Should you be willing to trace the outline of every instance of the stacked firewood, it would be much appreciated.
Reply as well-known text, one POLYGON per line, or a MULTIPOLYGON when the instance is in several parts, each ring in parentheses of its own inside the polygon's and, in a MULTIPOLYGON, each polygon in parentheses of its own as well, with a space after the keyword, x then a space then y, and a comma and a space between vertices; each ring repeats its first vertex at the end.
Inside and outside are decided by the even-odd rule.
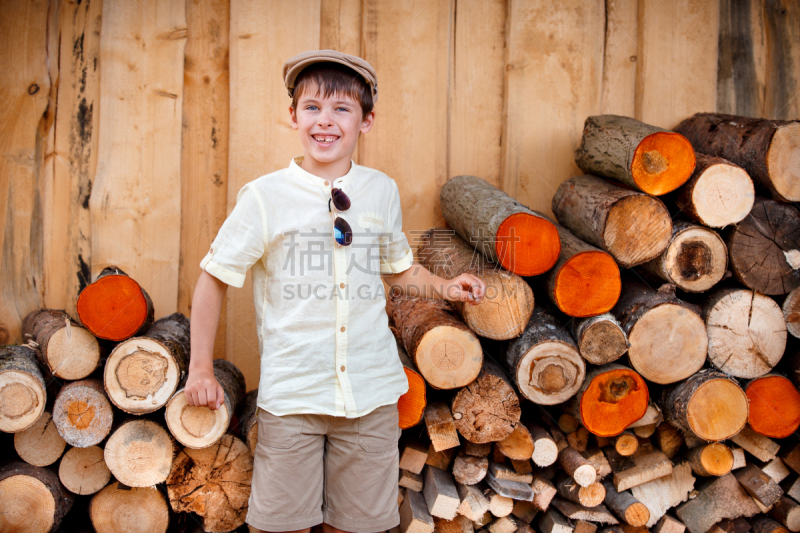
MULTIPOLYGON (((229 361, 214 360, 214 372, 226 395, 219 410, 188 406, 183 392, 190 355, 190 322, 180 312, 154 321, 154 309, 148 294, 135 280, 117 268, 109 267, 80 293, 76 306, 79 321, 60 310, 42 309, 31 312, 22 323, 25 345, 0 347, 0 431, 13 435, 13 444, 6 438, 0 476, 0 500, 3 513, 23 513, 27 531, 93 531, 101 532, 192 530, 227 532, 243 525, 247 510, 253 461, 250 449, 241 438, 252 438, 248 432, 233 434, 228 431, 243 426, 234 415, 246 405, 244 375, 229 361)), ((241 419, 252 428, 255 408, 241 419)), ((0 529, 13 523, 0 518, 0 529)), ((255 392, 246 398, 255 405, 255 392)))
POLYGON ((585 174, 565 180, 552 197, 553 220, 526 207, 480 178, 460 175, 446 182, 441 193, 441 209, 449 227, 429 229, 419 241, 417 259, 434 273, 449 280, 465 272, 481 277, 488 287, 481 305, 457 304, 393 294, 387 297, 387 312, 411 387, 399 404, 403 433, 400 444, 399 501, 402 533, 458 532, 547 533, 639 532, 674 533, 800 531, 800 445, 794 434, 800 424, 800 352, 786 338, 800 333, 800 212, 788 201, 800 200, 800 123, 698 113, 669 132, 623 116, 589 116, 575 162, 585 174))

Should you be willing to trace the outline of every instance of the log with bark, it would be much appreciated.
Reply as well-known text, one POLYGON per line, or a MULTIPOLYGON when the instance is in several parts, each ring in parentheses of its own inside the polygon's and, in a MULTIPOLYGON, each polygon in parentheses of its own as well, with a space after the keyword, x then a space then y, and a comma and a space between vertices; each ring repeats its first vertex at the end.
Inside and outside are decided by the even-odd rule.
POLYGON ((788 293, 800 286, 800 213, 796 207, 757 197, 752 210, 744 220, 733 227, 728 233, 727 240, 730 268, 737 280, 750 289, 769 295, 776 295, 788 293))
POLYGON ((72 448, 65 453, 59 465, 59 479, 68 490, 76 494, 83 495, 95 494, 107 485, 111 478, 111 473, 104 461, 104 450, 96 445, 84 448, 72 448))
POLYGON ((692 475, 692 471, 688 463, 677 463, 671 473, 662 477, 638 485, 631 488, 632 495, 638 500, 647 506, 650 513, 650 519, 646 525, 652 528, 671 509, 683 502, 687 501, 694 491, 695 479, 692 475))
POLYGON ((649 399, 649 390, 643 378, 634 371, 621 365, 612 364, 599 367, 588 373, 583 385, 573 401, 573 411, 586 429, 595 435, 610 437, 618 435, 633 423, 642 418, 647 410, 649 399))
POLYGON ((59 433, 68 444, 77 447, 86 447, 96 445, 106 438, 111 430, 114 416, 111 405, 99 379, 87 379, 68 383, 63 386, 55 401, 52 414, 54 423, 59 433))
POLYGON ((605 503, 612 512, 622 521, 632 526, 637 527, 645 526, 650 521, 650 512, 647 506, 637 500, 630 492, 626 491, 618 492, 612 483, 604 481, 603 485, 606 492, 605 499, 605 503))
MULTIPOLYGON (((230 531, 244 524, 250 492, 253 458, 247 447, 242 441, 227 433, 221 440, 209 447, 200 450, 185 448, 176 455, 166 481, 170 504, 175 512, 194 512, 201 516, 205 531, 230 531)), ((410 490, 408 494, 417 494, 410 490)))
POLYGON ((595 176, 584 175, 570 178, 561 183, 552 200, 551 208, 558 221, 580 239, 611 254, 621 267, 629 268, 651 260, 659 256, 667 246, 672 233, 672 223, 669 213, 663 203, 658 199, 640 192, 618 187, 595 176))
POLYGON ((770 511, 770 516, 777 521, 787 527, 790 531, 795 532, 800 531, 800 504, 788 497, 782 496, 778 502, 774 505, 770 511))
POLYGON ((451 410, 456 428, 461 435, 469 441, 478 444, 502 440, 510 436, 520 419, 521 412, 519 399, 507 375, 490 356, 485 356, 480 374, 474 381, 460 390, 452 399, 451 410))
POLYGON ((28 314, 22 322, 22 333, 27 340, 35 342, 38 346, 38 355, 43 365, 47 366, 52 374, 56 377, 68 380, 82 379, 90 375, 99 365, 101 357, 101 349, 94 335, 88 330, 82 327, 63 310, 39 309, 28 314))
POLYGON ((661 405, 666 420, 680 429, 691 432, 700 438, 709 441, 719 441, 727 439, 739 433, 746 425, 748 413, 748 406, 746 394, 733 379, 722 373, 714 370, 702 370, 684 381, 664 390, 661 405))
POLYGON ((613 258, 605 252, 580 240, 566 228, 556 224, 561 241, 561 252, 555 266, 543 276, 548 298, 565 314, 575 317, 590 317, 608 312, 618 300, 621 288, 621 284, 619 268, 613 258))
POLYGON ((258 397, 258 389, 254 389, 246 394, 242 402, 238 416, 238 423, 239 435, 242 441, 246 443, 252 455, 255 455, 258 435, 258 423, 257 419, 258 411, 257 401, 258 397))
POLYGON ((187 377, 190 354, 190 320, 179 312, 155 321, 146 333, 119 343, 110 354, 104 368, 104 384, 109 397, 117 407, 130 414, 143 414, 152 412, 164 406, 181 386, 187 377))
POLYGON ((781 359, 785 351, 787 335, 782 313, 780 308, 774 300, 757 292, 739 288, 723 288, 709 294, 703 307, 703 315, 707 325, 708 343, 708 361, 720 370, 732 376, 744 378, 755 378, 767 374, 781 359))
POLYGON ((678 124, 675 130, 688 138, 696 151, 726 159, 742 167, 750 176, 757 185, 769 191, 775 199, 786 202, 800 201, 800 168, 797 164, 797 153, 800 149, 800 124, 797 120, 789 121, 771 120, 713 113, 698 113, 678 124))
POLYGON ((453 389, 466 386, 477 378, 483 362, 483 353, 480 343, 475 335, 461 320, 446 300, 416 298, 392 293, 387 297, 386 310, 400 335, 405 350, 429 385, 437 389, 453 389))
POLYGON ((630 345, 628 356, 632 367, 647 380, 660 384, 668 384, 687 378, 702 368, 707 356, 708 342, 705 324, 700 315, 700 309, 677 298, 674 284, 665 284, 656 291, 632 277, 624 277, 622 296, 612 312, 618 319, 628 337, 630 345))
POLYGON ((66 443, 59 433, 54 423, 50 412, 44 411, 40 417, 27 429, 14 434, 14 447, 21 459, 32 465, 42 467, 50 465, 57 461, 65 450, 66 443))
POLYGON ((576 163, 583 172, 611 178, 646 193, 657 196, 665 194, 678 188, 688 180, 695 168, 695 153, 689 141, 680 134, 649 125, 628 117, 612 115, 588 116, 585 122, 581 144, 575 154, 576 163))
POLYGON ((504 340, 515 337, 521 334, 533 310, 534 298, 531 288, 520 276, 511 273, 486 258, 451 229, 443 228, 432 228, 421 235, 418 247, 419 262, 434 274, 448 280, 465 273, 481 278, 486 284, 483 302, 479 305, 456 301, 450 304, 458 312, 467 326, 477 335, 491 339, 504 340))
POLYGON ((224 391, 224 398, 217 409, 212 409, 206 406, 190 406, 183 389, 178 390, 166 404, 165 417, 168 429, 178 442, 189 448, 206 448, 221 438, 227 431, 232 418, 240 406, 245 394, 245 378, 241 371, 231 362, 223 359, 213 359, 213 374, 224 391))
POLYGON ((61 483, 56 474, 50 469, 33 466, 20 461, 12 461, 0 467, 0 531, 17 532, 56 532, 60 524, 73 505, 74 497, 61 483))
POLYGON ((450 179, 442 188, 440 196, 442 213, 449 226, 491 261, 516 274, 524 276, 540 275, 550 269, 557 261, 561 245, 556 227, 543 215, 531 210, 481 178, 463 175, 450 179))
POLYGON ((92 498, 89 509, 92 524, 97 532, 138 531, 157 533, 165 533, 169 526, 170 515, 167 500, 160 490, 155 487, 130 487, 116 481, 104 488, 92 498), (122 508, 131 512, 121 513, 122 508))
POLYGON ((782 305, 782 309, 786 323, 787 331, 793 336, 800 339, 800 288, 797 288, 788 293, 782 305))
POLYGON ((800 393, 790 380, 783 376, 775 374, 769 374, 749 381, 745 386, 744 390, 749 402, 749 408, 748 421, 750 426, 756 433, 773 438, 785 438, 794 433, 800 426, 800 393))
POLYGON ((170 472, 176 445, 172 437, 164 426, 148 419, 140 418, 125 421, 114 428, 104 447, 104 458, 107 466, 117 480, 131 487, 148 487, 165 481, 170 472))
POLYGON ((621 455, 613 448, 608 449, 607 454, 609 464, 613 473, 612 482, 617 491, 623 491, 671 474, 673 470, 673 463, 661 452, 648 446, 640 446, 632 456, 626 457, 621 455))
POLYGON ((707 227, 720 228, 737 223, 744 219, 752 208, 755 197, 755 189, 751 178, 742 168, 724 159, 697 152, 697 164, 691 178, 677 191, 676 204, 684 216, 707 227))
POLYGON ((81 324, 97 337, 113 341, 121 341, 145 332, 154 321, 154 310, 152 301, 146 291, 130 276, 115 266, 108 266, 99 273, 94 282, 85 287, 78 296, 76 310, 81 324))
POLYGON ((38 367, 36 349, 26 346, 19 346, 9 345, 0 347, 0 431, 10 433, 22 431, 32 426, 44 411, 47 398, 46 385, 42 373, 38 367))
POLYGON ((660 256, 650 262, 640 265, 642 269, 668 283, 672 283, 686 292, 705 292, 724 278, 727 270, 727 248, 722 238, 714 231, 686 221, 675 221, 673 225, 672 237, 668 246, 660 256))
POLYGON ((755 500, 763 506, 769 508, 778 502, 783 494, 782 488, 759 468, 752 464, 747 464, 744 468, 737 470, 734 474, 741 485, 755 500))
POLYGON ((715 442, 714 443, 702 444, 691 448, 687 453, 687 458, 694 474, 705 477, 717 476, 721 476, 730 472, 734 465, 734 456, 732 450, 723 443, 715 442))
POLYGON ((581 355, 587 362, 597 365, 602 365, 615 361, 624 355, 629 347, 627 336, 617 320, 611 313, 605 313, 598 316, 569 321, 573 336, 577 343, 581 355))

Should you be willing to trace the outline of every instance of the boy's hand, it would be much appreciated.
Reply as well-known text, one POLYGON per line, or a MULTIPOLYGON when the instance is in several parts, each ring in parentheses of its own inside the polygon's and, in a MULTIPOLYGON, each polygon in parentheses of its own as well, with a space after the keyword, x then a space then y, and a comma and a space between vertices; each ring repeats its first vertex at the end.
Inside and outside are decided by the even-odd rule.
POLYGON ((481 303, 485 293, 486 285, 484 281, 480 278, 470 274, 464 273, 452 279, 449 284, 445 286, 444 300, 469 302, 473 305, 477 305, 481 303))
POLYGON ((206 406, 213 410, 218 409, 224 401, 224 391, 216 379, 212 369, 207 370, 194 370, 189 372, 184 392, 186 396, 187 403, 191 406, 206 406))

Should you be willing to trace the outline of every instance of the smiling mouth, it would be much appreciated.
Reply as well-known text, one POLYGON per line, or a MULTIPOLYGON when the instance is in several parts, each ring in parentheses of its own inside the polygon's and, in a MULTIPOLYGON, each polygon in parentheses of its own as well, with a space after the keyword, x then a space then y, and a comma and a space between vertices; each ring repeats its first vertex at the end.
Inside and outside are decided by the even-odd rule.
POLYGON ((316 141, 321 144, 331 144, 336 141, 339 137, 335 136, 325 135, 312 135, 312 137, 316 141))

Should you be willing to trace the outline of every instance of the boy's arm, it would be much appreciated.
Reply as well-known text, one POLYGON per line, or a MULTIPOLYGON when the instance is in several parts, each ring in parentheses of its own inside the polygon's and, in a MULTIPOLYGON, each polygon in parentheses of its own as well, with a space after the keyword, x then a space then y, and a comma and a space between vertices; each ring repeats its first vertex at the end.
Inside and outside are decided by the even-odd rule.
POLYGON ((224 391, 214 376, 213 365, 213 348, 223 300, 228 285, 203 270, 197 282, 192 302, 191 323, 190 335, 191 353, 189 368, 189 373, 184 391, 186 395, 187 403, 191 406, 206 406, 215 410, 224 402, 224 391))
POLYGON ((389 286, 391 291, 397 291, 406 295, 431 299, 440 299, 469 302, 473 305, 479 304, 483 298, 486 286, 484 281, 478 277, 467 273, 462 274, 450 280, 434 275, 425 267, 415 260, 411 267, 401 273, 380 276, 389 286))

